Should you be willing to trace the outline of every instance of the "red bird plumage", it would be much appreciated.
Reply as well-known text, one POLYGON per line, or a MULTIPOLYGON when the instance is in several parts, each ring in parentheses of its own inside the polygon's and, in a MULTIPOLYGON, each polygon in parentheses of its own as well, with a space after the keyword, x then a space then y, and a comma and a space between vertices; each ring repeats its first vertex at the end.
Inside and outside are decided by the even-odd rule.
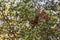
POLYGON ((40 13, 37 15, 41 17, 43 15, 40 13))
POLYGON ((45 10, 44 12, 40 13, 37 14, 33 20, 33 24, 38 24, 39 18, 39 17, 43 17, 45 19, 49 18, 48 17, 48 15, 44 16, 42 15, 47 13, 45 12, 45 10))
POLYGON ((42 17, 45 19, 48 19, 48 16, 47 15, 42 17))
POLYGON ((42 14, 40 13, 36 15, 33 21, 33 24, 38 24, 39 16, 42 16, 42 14))
POLYGON ((35 23, 39 22, 38 21, 38 18, 36 18, 32 21, 35 23))

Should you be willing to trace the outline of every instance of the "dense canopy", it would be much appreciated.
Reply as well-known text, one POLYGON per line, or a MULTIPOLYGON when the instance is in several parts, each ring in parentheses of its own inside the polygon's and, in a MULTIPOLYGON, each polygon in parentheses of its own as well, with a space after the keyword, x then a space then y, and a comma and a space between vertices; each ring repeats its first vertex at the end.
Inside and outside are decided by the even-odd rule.
POLYGON ((10 40, 60 40, 60 2, 59 1, 55 2, 51 0, 52 1, 48 1, 36 0, 23 0, 13 1, 15 0, 11 1, 13 0, 8 1, 8 0, 5 1, 3 0, 4 1, 0 0, 0 40, 7 40, 5 39, 10 40))

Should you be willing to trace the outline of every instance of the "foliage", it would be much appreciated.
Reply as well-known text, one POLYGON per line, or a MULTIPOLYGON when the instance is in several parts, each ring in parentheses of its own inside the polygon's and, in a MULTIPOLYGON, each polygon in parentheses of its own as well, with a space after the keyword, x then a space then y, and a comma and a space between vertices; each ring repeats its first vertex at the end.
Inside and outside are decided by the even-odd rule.
MULTIPOLYGON (((10 29, 11 31, 10 27, 14 28, 13 29, 13 33, 17 36, 12 38, 8 35, 10 37, 7 37, 7 38, 15 40, 13 39, 19 39, 20 38, 22 40, 51 40, 49 39, 53 40, 57 40, 57 36, 58 38, 60 34, 60 20, 59 22, 60 18, 59 17, 60 15, 56 14, 57 15, 53 15, 51 14, 49 9, 46 10, 47 14, 45 15, 48 15, 49 18, 48 19, 44 19, 40 17, 39 20, 38 25, 34 26, 35 25, 31 25, 33 24, 31 23, 34 18, 36 14, 38 14, 37 10, 36 12, 35 9, 35 4, 33 2, 29 1, 25 0, 27 1, 23 1, 16 4, 16 6, 13 6, 14 2, 11 3, 10 6, 11 4, 10 8, 6 8, 9 7, 5 5, 7 4, 0 4, 3 6, 3 10, 0 11, 1 15, 0 13, 1 18, 0 16, 1 20, 3 20, 4 24, 3 22, 2 26, 0 26, 1 34, 0 32, 1 36, 3 34, 10 34, 9 31, 10 29), (26 21, 29 20, 30 24, 29 28, 27 25, 26 27, 26 21)), ((4 36, 3 38, 5 38, 4 36)))

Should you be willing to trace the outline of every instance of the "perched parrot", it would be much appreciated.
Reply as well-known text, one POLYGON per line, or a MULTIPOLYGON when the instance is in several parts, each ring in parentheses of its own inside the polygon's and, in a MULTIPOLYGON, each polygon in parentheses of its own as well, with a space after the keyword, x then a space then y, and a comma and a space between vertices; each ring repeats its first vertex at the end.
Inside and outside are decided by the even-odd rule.
POLYGON ((42 13, 38 13, 33 20, 32 24, 33 23, 34 24, 38 24, 39 18, 40 17, 44 19, 48 19, 48 15, 44 15, 47 13, 44 11, 42 13))
POLYGON ((38 13, 33 20, 33 24, 38 24, 39 18, 39 17, 43 15, 40 13, 38 13))

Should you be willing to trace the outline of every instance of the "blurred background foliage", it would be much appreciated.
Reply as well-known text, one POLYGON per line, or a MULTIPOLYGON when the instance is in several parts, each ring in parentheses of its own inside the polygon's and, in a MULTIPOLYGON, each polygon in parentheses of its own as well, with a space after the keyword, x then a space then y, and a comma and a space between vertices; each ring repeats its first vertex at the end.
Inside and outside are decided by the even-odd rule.
MULTIPOLYGON (((43 19, 43 18, 41 18, 39 19, 38 25, 35 26, 34 25, 32 25, 32 21, 34 19, 35 15, 37 15, 39 13, 35 10, 35 7, 36 5, 31 0, 21 0, 21 2, 17 2, 16 5, 14 1, 9 4, 4 1, 0 0, 0 20, 3 24, 0 25, 0 33, 1 35, 0 35, 0 39, 4 40, 4 39, 10 39, 11 40, 12 39, 12 40, 15 40, 16 39, 16 40, 57 40, 58 39, 59 40, 60 39, 60 14, 55 14, 55 15, 52 15, 50 11, 51 10, 51 6, 47 4, 45 5, 46 12, 49 17, 48 19, 43 19), (9 34, 10 34, 10 31, 12 30, 12 32, 14 33, 13 36, 12 35, 10 36, 9 34), (29 26, 26 25, 26 21, 28 20, 29 21, 29 26), (14 36, 14 35, 16 35, 14 36), (9 7, 8 6, 9 6, 9 7), (5 35, 6 34, 6 35, 5 35), (11 36, 12 36, 12 37, 11 36)), ((57 7, 60 7, 59 5, 57 7)), ((56 10, 58 10, 57 8, 56 10)), ((55 7, 56 8, 56 7, 55 7)), ((55 9, 54 9, 55 10, 55 9)))

